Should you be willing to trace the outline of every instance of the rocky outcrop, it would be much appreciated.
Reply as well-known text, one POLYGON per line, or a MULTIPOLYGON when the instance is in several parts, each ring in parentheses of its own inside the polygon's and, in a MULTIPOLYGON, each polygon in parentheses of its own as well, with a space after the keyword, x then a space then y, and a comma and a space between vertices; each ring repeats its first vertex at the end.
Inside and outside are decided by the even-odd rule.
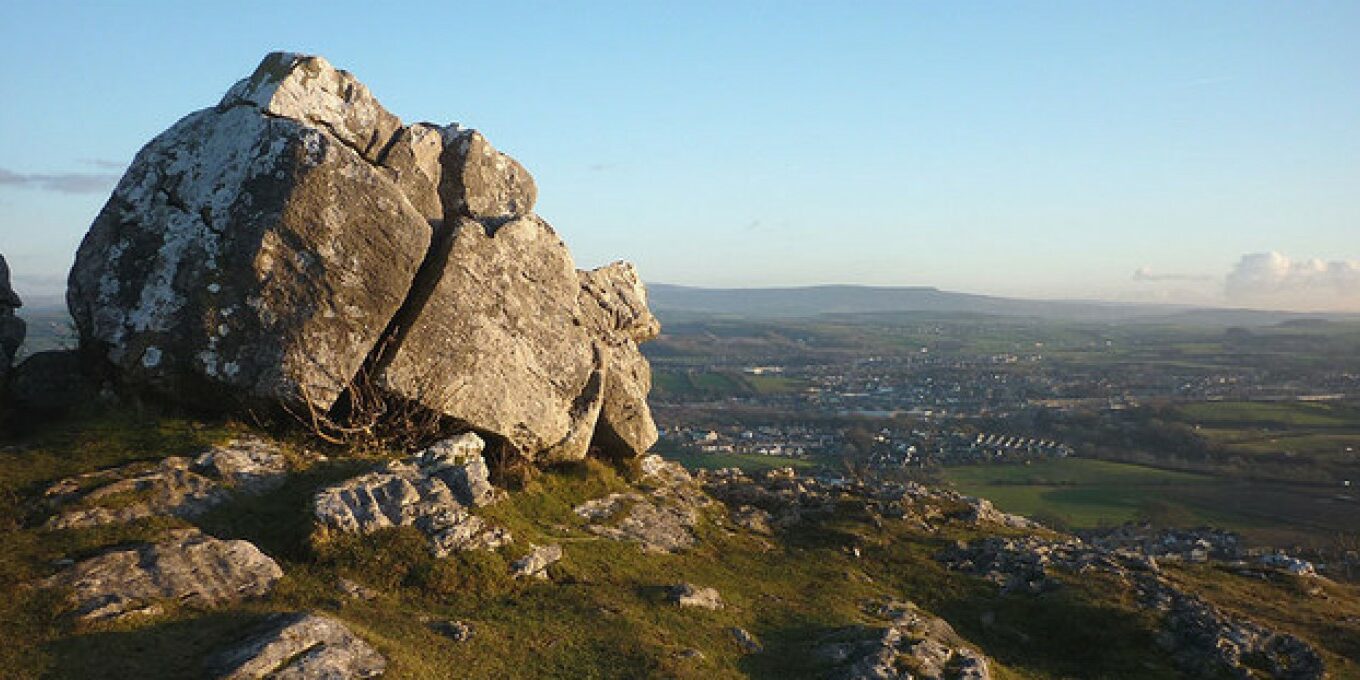
POLYGON ((497 495, 488 480, 488 472, 481 455, 483 443, 475 434, 467 433, 435 445, 403 460, 391 462, 382 469, 321 489, 313 499, 313 513, 322 530, 365 534, 391 527, 414 526, 428 537, 432 552, 439 556, 467 549, 493 549, 510 542, 512 536, 505 530, 491 525, 469 511, 469 507, 489 504, 497 495))
POLYGON ((859 626, 843 629, 828 635, 815 651, 817 657, 835 668, 826 676, 848 680, 871 680, 895 678, 933 680, 988 680, 991 676, 986 658, 963 641, 947 622, 921 611, 909 603, 892 603, 877 608, 891 622, 885 626, 859 626))
POLYGON ((665 461, 655 454, 642 458, 643 477, 640 484, 645 492, 614 493, 584 502, 574 508, 574 513, 588 522, 586 529, 597 535, 613 540, 636 542, 647 552, 677 552, 693 546, 695 542, 694 528, 698 524, 700 511, 710 500, 701 492, 688 473, 676 463, 665 461))
POLYGON ((1231 677, 1257 677, 1263 671, 1268 677, 1311 680, 1327 677, 1323 658, 1307 642, 1287 633, 1274 631, 1252 621, 1233 616, 1180 587, 1161 574, 1157 561, 1139 550, 1126 547, 1111 549, 1088 544, 1077 538, 1046 539, 1035 536, 1009 538, 991 537, 957 545, 941 554, 940 559, 951 568, 984 577, 998 584, 1002 592, 1038 593, 1060 587, 1064 574, 1081 574, 1092 570, 1110 574, 1133 590, 1142 606, 1161 614, 1162 631, 1157 641, 1185 671, 1199 677, 1227 674, 1231 677))
POLYGON ((275 615, 263 625, 263 629, 236 645, 211 656, 206 664, 210 673, 221 680, 252 680, 265 678, 299 680, 314 680, 346 678, 373 678, 382 675, 386 668, 386 660, 378 651, 348 630, 341 622, 328 617, 306 613, 275 615))
POLYGON ((195 517, 229 499, 234 494, 259 494, 277 487, 287 475, 287 461, 275 443, 248 435, 211 448, 192 458, 172 456, 155 463, 137 463, 63 479, 44 490, 44 501, 59 511, 46 524, 51 529, 68 529, 129 522, 150 517, 169 515, 187 519, 195 517))
POLYGON ((722 609, 724 605, 718 591, 710 587, 702 587, 687 583, 682 583, 672 586, 667 593, 667 600, 681 607, 702 608, 712 610, 722 609))
POLYGON ((548 578, 547 570, 549 566, 561 560, 563 556, 563 549, 557 545, 549 545, 547 546, 532 546, 530 553, 511 563, 510 567, 512 576, 516 578, 530 577, 542 580, 548 578))
POLYGON ((218 540, 191 529, 178 531, 162 542, 113 551, 79 562, 48 580, 46 585, 69 589, 73 611, 78 618, 89 621, 113 620, 160 613, 165 601, 202 608, 216 607, 267 594, 282 576, 281 567, 251 543, 240 540, 218 540))
POLYGON ((22 306, 21 300, 11 287, 9 269, 6 260, 0 254, 0 385, 5 380, 15 355, 22 344, 26 333, 26 323, 16 315, 16 310, 22 306))
POLYGON ((357 403, 397 401, 492 437, 514 455, 547 460, 578 460, 592 451, 611 457, 635 457, 656 442, 656 429, 646 404, 651 372, 636 346, 660 331, 635 271, 624 263, 578 272, 562 239, 533 210, 538 190, 529 172, 473 129, 404 122, 384 109, 361 82, 320 58, 275 52, 215 106, 189 115, 142 149, 87 234, 71 273, 68 300, 85 352, 112 364, 123 382, 198 403, 269 402, 343 419, 357 403))

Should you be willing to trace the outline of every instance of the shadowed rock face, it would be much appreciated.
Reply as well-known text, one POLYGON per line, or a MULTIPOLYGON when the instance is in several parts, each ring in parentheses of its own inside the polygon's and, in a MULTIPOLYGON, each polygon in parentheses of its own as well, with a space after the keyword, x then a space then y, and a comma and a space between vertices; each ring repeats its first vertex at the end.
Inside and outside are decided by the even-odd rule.
POLYGON ((4 257, 0 254, 0 381, 4 380, 7 375, 13 359, 26 334, 26 323, 16 315, 16 309, 22 306, 21 300, 11 287, 9 267, 4 257))
POLYGON ((421 123, 407 125, 383 108, 360 81, 320 58, 275 52, 215 106, 188 115, 142 149, 82 242, 69 281, 68 300, 85 353, 113 365, 122 382, 202 405, 273 403, 330 412, 356 381, 366 382, 390 398, 428 409, 493 437, 525 457, 558 460, 583 458, 591 448, 613 457, 637 456, 656 441, 656 430, 645 402, 651 371, 636 346, 660 332, 636 272, 625 263, 579 272, 562 240, 533 210, 538 190, 529 172, 474 130, 421 123))

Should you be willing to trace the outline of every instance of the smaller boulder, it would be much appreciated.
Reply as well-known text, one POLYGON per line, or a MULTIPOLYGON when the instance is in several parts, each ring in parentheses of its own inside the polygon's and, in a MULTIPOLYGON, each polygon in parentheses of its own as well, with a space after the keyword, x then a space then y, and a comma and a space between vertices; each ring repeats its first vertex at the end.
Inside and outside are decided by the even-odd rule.
POLYGON ((541 579, 548 579, 547 568, 552 564, 561 560, 563 555, 561 547, 557 545, 533 546, 529 554, 511 563, 511 573, 515 578, 530 577, 541 579))
POLYGON ((475 634, 475 630, 472 625, 460 620, 447 620, 432 623, 430 627, 437 632, 448 637, 456 642, 465 642, 471 640, 475 634))
POLYGON ((667 597, 669 601, 681 607, 694 607, 715 610, 722 609, 724 605, 718 591, 710 587, 700 587, 687 583, 680 583, 670 588, 667 597))
POLYGON ((444 128, 444 147, 440 161, 443 171, 439 188, 439 194, 448 220, 455 216, 463 216, 494 225, 531 213, 537 197, 536 185, 530 173, 516 160, 496 150, 484 136, 474 129, 444 128))
POLYGON ((487 505, 498 497, 489 482, 486 466, 480 454, 482 445, 480 438, 470 433, 439 443, 416 455, 390 463, 385 468, 321 489, 313 499, 313 514, 324 529, 365 534, 389 527, 414 526, 428 537, 432 552, 441 557, 455 551, 474 549, 493 549, 512 541, 508 531, 491 525, 469 512, 467 505, 487 505))
POLYGON ((175 532, 165 541, 112 551, 77 563, 47 580, 44 585, 71 589, 71 605, 77 618, 89 621, 119 620, 135 616, 160 614, 162 600, 206 608, 231 604, 245 598, 264 596, 284 574, 278 564, 249 542, 241 540, 219 540, 191 529, 175 532))
POLYGON ((738 627, 733 627, 729 631, 741 652, 744 654, 755 654, 763 651, 763 646, 754 635, 742 628, 738 627))
POLYGON ((251 680, 267 678, 303 680, 370 678, 379 677, 386 669, 386 660, 380 653, 335 619, 308 613, 297 613, 272 616, 261 630, 234 646, 210 656, 206 665, 214 677, 224 680, 251 680))

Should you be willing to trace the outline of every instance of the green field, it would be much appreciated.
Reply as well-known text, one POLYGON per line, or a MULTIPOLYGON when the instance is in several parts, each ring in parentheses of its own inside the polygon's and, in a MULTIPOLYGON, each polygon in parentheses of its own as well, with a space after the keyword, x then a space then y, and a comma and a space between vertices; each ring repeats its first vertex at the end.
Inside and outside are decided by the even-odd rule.
POLYGON ((1264 543, 1299 542, 1324 545, 1339 534, 1360 528, 1360 503, 1352 496, 1339 494, 1340 487, 1253 482, 1111 462, 1083 459, 1066 459, 1022 465, 965 466, 945 468, 946 480, 961 492, 990 499, 1003 510, 1081 529, 1146 519, 1165 525, 1187 526, 1208 525, 1240 531, 1249 539, 1264 543))
POLYGON ((1360 430, 1360 409, 1348 405, 1325 402, 1204 402, 1181 406, 1177 409, 1186 420, 1207 426, 1230 425, 1242 425, 1288 427, 1339 428, 1360 430))

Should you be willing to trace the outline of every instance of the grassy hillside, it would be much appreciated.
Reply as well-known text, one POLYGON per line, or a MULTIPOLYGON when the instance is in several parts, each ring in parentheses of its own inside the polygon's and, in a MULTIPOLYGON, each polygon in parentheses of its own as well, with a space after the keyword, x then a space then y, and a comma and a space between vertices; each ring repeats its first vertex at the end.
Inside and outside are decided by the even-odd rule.
MULTIPOLYGON (((61 594, 28 585, 57 570, 56 560, 89 556, 109 547, 151 538, 184 520, 160 518, 113 529, 50 531, 39 527, 45 516, 35 500, 47 483, 67 475, 132 461, 184 454, 245 429, 240 425, 116 413, 62 424, 32 438, 0 442, 0 583, 9 595, 0 602, 0 676, 18 678, 178 678, 198 675, 202 656, 247 631, 270 611, 316 610, 338 618, 389 658, 389 678, 820 677, 826 665, 811 652, 828 632, 865 621, 864 602, 883 597, 906 598, 944 618, 993 660, 994 678, 1181 678, 1156 645, 1154 622, 1120 587, 1097 576, 1070 579, 1069 586, 1039 595, 998 595, 995 584, 944 569, 934 556, 957 540, 978 537, 978 525, 950 520, 929 528, 871 513, 863 500, 843 498, 830 518, 800 522, 767 538, 736 527, 717 503, 703 513, 696 548, 677 554, 655 554, 586 533, 573 505, 630 486, 629 471, 594 462, 565 465, 511 481, 509 499, 478 512, 513 531, 517 542, 494 552, 469 552, 436 560, 417 531, 397 528, 365 537, 321 539, 312 533, 308 503, 316 488, 371 466, 384 452, 328 450, 329 459, 309 462, 302 440, 284 441, 295 469, 286 485, 261 497, 231 502, 195 522, 214 537, 249 539, 282 565, 286 576, 266 599, 208 612, 172 606, 162 615, 120 624, 79 626, 64 614, 61 594), (511 580, 507 565, 531 544, 560 544, 567 554, 544 582, 511 580), (682 609, 663 601, 666 586, 682 581, 718 588, 727 607, 719 611, 682 609), (766 645, 765 653, 742 655, 728 631, 735 625, 751 631, 766 645), (472 623, 474 638, 458 643, 431 625, 450 618, 472 623), (379 591, 372 601, 344 597, 335 586, 342 576, 379 591)), ((1337 677, 1354 676, 1357 646, 1360 596, 1351 587, 1324 583, 1322 596, 1303 603, 1292 579, 1261 581, 1218 569, 1196 568, 1180 576, 1238 611, 1262 612, 1268 622, 1321 646, 1337 677)), ((1201 483, 1173 473, 1121 470, 1123 483, 1180 487, 1201 483)), ((1083 483, 1096 479, 1118 487, 1110 469, 1076 468, 1033 473, 1083 483)), ((1101 507, 1097 492, 1073 506, 1101 507)))

